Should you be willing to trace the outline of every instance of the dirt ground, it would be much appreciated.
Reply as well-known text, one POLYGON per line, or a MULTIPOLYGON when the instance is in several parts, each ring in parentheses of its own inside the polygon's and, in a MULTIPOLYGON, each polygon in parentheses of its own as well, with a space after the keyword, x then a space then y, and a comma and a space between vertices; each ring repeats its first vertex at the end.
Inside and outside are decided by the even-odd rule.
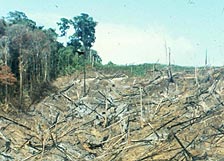
POLYGON ((42 100, 40 103, 32 105, 28 113, 21 113, 16 111, 15 107, 10 107, 1 106, 0 119, 0 160, 30 161, 43 160, 65 161, 69 160, 86 161, 90 160, 103 161, 142 161, 153 160, 157 161, 164 160, 220 160, 224 159, 224 68, 206 68, 195 71, 184 71, 173 73, 173 78, 174 82, 171 82, 166 69, 158 71, 150 71, 143 77, 130 77, 121 72, 110 74, 106 72, 94 71, 88 72, 86 83, 87 89, 87 94, 83 92, 83 83, 82 75, 77 73, 73 75, 59 78, 53 84, 58 90, 42 100))

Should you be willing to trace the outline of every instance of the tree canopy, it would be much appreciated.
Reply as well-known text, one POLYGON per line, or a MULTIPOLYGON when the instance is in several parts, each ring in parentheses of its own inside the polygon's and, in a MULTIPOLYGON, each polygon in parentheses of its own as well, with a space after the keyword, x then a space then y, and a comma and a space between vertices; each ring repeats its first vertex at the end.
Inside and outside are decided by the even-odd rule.
POLYGON ((86 77, 86 58, 89 57, 89 60, 92 61, 98 61, 101 59, 96 58, 97 53, 91 54, 90 49, 95 41, 96 37, 95 36, 95 28, 97 24, 98 23, 94 21, 93 18, 88 15, 88 14, 83 13, 79 16, 73 17, 74 18, 69 20, 65 18, 61 18, 61 22, 57 23, 61 32, 61 36, 65 36, 67 32, 71 25, 72 26, 74 30, 74 32, 69 38, 69 42, 66 44, 69 46, 73 46, 74 50, 77 52, 78 49, 82 50, 77 53, 84 55, 83 56, 83 61, 84 85, 84 96, 86 92, 86 85, 85 81, 86 77))
POLYGON ((0 18, 0 90, 5 92, 0 93, 0 104, 3 102, 10 101, 11 96, 15 97, 14 102, 17 104, 23 109, 25 108, 24 99, 29 97, 31 101, 34 101, 42 96, 44 92, 41 88, 44 84, 50 84, 51 81, 61 75, 70 74, 76 70, 80 70, 80 68, 83 64, 83 58, 79 56, 78 50, 83 48, 85 46, 90 51, 87 57, 87 63, 93 64, 96 62, 101 63, 101 59, 96 51, 90 49, 95 40, 95 28, 96 24, 91 17, 86 14, 82 14, 70 20, 61 17, 61 22, 57 23, 61 32, 60 36, 66 36, 67 32, 72 26, 75 30, 74 34, 70 36, 66 46, 57 41, 58 35, 55 29, 50 28, 46 29, 44 26, 39 26, 24 13, 20 11, 15 11, 13 12, 9 12, 8 16, 0 18), (10 99, 2 99, 6 97, 10 99))
POLYGON ((74 32, 69 38, 69 40, 68 45, 79 46, 81 46, 87 48, 91 48, 96 39, 95 34, 95 28, 97 24, 98 23, 94 21, 93 18, 88 15, 88 14, 83 13, 79 16, 73 17, 73 18, 69 20, 65 18, 61 18, 61 22, 57 23, 61 32, 61 36, 65 36, 65 33, 66 35, 68 29, 72 26, 74 30, 74 32))

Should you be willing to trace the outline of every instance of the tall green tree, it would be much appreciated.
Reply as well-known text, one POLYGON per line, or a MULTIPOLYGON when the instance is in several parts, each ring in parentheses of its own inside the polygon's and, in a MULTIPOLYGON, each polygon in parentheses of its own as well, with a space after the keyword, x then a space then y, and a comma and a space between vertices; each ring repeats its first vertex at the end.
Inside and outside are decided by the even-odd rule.
POLYGON ((96 38, 95 35, 95 28, 97 24, 98 23, 94 21, 93 18, 88 15, 88 14, 83 13, 79 16, 77 16, 72 19, 74 20, 71 20, 71 24, 72 24, 75 30, 75 33, 72 35, 71 40, 74 39, 79 42, 83 46, 85 50, 89 50, 93 45, 93 42, 94 44, 96 38))
POLYGON ((95 35, 95 28, 97 24, 98 23, 94 21, 92 17, 85 13, 83 13, 79 16, 73 17, 74 18, 70 20, 63 18, 61 19, 61 23, 58 23, 60 31, 62 36, 66 34, 69 27, 68 28, 69 24, 71 26, 74 28, 74 32, 70 38, 69 42, 68 44, 72 45, 72 44, 76 45, 75 47, 79 46, 81 49, 80 53, 84 54, 83 55, 83 61, 84 67, 83 65, 84 75, 84 95, 86 95, 86 56, 89 54, 90 50, 94 43, 96 38, 95 35))
POLYGON ((73 18, 73 22, 72 20, 71 22, 75 30, 75 32, 72 37, 72 39, 74 39, 80 43, 82 45, 84 54, 84 69, 83 67, 84 71, 84 95, 86 95, 86 55, 89 54, 90 49, 95 41, 96 37, 95 36, 95 28, 97 24, 98 23, 94 21, 93 18, 88 15, 89 14, 82 13, 81 15, 73 18))

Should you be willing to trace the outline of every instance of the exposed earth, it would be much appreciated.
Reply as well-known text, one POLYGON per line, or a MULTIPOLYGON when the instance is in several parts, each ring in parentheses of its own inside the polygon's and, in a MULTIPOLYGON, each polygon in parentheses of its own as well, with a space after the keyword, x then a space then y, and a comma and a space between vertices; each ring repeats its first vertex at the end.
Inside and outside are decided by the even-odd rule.
POLYGON ((40 102, 31 105, 27 113, 18 112, 15 107, 9 105, 8 107, 2 105, 0 113, 0 160, 31 161, 44 160, 64 161, 73 160, 82 161, 88 160, 105 161, 118 161, 177 160, 220 160, 224 159, 224 68, 202 68, 197 71, 184 71, 173 73, 173 83, 167 75, 167 69, 155 71, 150 71, 143 77, 131 77, 121 72, 112 73, 105 71, 89 71, 86 82, 87 84, 87 95, 83 94, 83 79, 81 73, 76 73, 70 76, 61 77, 51 84, 57 87, 57 91, 50 94, 40 102))

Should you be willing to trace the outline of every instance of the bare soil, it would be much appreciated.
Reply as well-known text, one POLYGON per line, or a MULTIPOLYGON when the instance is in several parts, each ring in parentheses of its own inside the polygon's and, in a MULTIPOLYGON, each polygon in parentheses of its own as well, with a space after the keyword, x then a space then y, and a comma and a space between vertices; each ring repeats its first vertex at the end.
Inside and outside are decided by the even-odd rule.
POLYGON ((3 105, 1 105, 0 118, 0 160, 30 161, 43 160, 65 161, 70 160, 85 161, 89 160, 104 161, 118 161, 177 160, 222 160, 224 157, 224 68, 208 68, 198 70, 196 73, 192 71, 184 71, 173 74, 174 82, 169 82, 166 69, 159 71, 150 71, 143 77, 130 77, 120 72, 108 74, 110 72, 89 71, 87 81, 87 95, 83 94, 83 81, 82 77, 79 73, 69 76, 58 78, 53 84, 58 90, 42 100, 40 103, 32 105, 27 113, 18 112, 15 107, 3 105))

